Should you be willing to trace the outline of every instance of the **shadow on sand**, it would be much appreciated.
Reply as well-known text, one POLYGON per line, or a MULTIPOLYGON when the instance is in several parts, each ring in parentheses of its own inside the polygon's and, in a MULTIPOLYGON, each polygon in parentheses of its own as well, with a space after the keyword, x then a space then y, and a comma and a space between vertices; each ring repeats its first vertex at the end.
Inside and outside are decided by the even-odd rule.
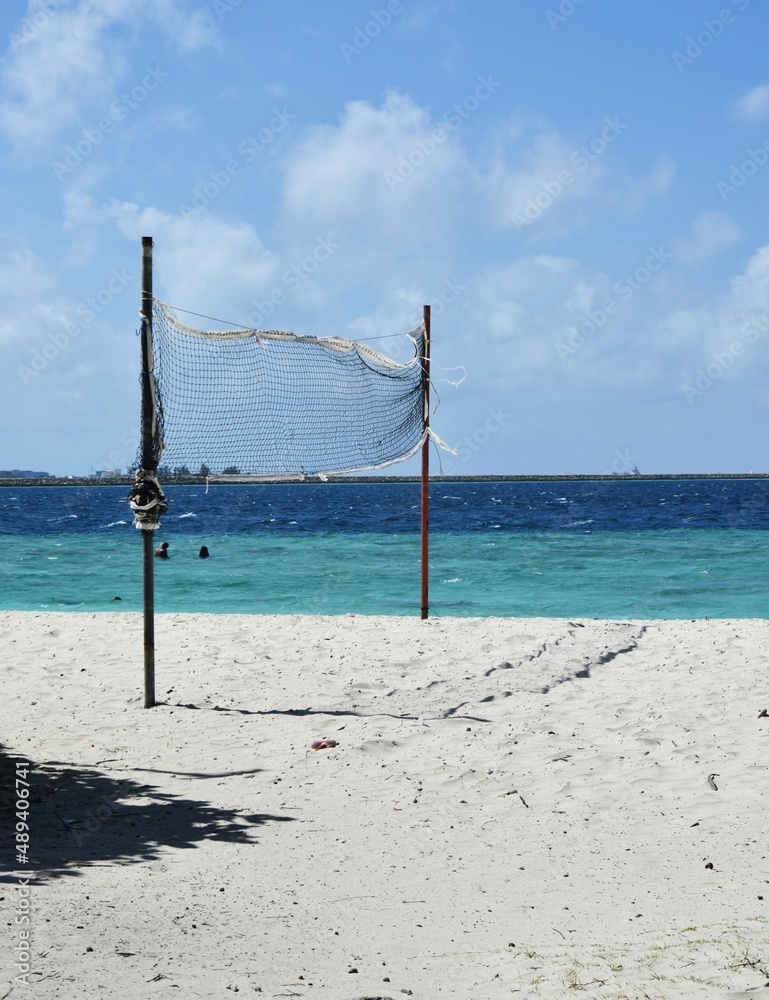
POLYGON ((96 865, 129 865, 158 859, 168 848, 189 849, 208 839, 244 844, 255 842, 255 829, 268 822, 289 822, 293 818, 220 808, 204 801, 173 795, 154 786, 123 777, 113 777, 95 768, 55 762, 36 763, 0 746, 0 834, 3 846, 3 862, 0 883, 18 882, 19 873, 30 876, 32 884, 63 875, 80 875, 83 869, 96 865), (29 853, 14 850, 17 832, 23 836, 23 822, 29 826, 29 853), (26 801, 29 805, 27 821, 16 816, 26 801), (29 799, 24 795, 25 781, 28 785, 29 799))

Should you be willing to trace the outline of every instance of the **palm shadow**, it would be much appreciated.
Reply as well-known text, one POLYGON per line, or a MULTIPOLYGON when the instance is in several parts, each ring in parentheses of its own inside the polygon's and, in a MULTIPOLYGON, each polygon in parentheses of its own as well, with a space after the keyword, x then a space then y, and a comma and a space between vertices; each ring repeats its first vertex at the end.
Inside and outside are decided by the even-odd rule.
POLYGON ((292 817, 221 808, 204 801, 171 794, 155 786, 127 778, 110 776, 100 770, 57 762, 37 763, 0 747, 0 826, 5 864, 0 874, 0 883, 17 883, 20 875, 29 878, 31 884, 67 875, 77 875, 90 866, 138 864, 158 859, 170 849, 193 849, 208 839, 241 844, 255 844, 255 830, 268 822, 290 822, 292 817), (28 833, 28 851, 23 851, 24 834, 28 833), (28 805, 26 820, 22 807, 26 801, 28 805))

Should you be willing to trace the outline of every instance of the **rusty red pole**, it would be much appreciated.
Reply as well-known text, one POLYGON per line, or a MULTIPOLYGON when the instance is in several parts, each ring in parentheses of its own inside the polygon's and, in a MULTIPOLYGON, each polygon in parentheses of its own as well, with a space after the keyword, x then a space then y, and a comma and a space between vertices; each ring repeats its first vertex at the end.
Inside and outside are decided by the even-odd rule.
MULTIPOLYGON (((430 444, 429 435, 426 434, 422 449, 421 492, 421 619, 427 619, 429 610, 428 596, 429 586, 429 450, 430 444)), ((429 430, 429 394, 431 330, 431 308, 426 304, 423 308, 423 318, 425 330, 425 347, 422 365, 423 372, 424 430, 429 430)))

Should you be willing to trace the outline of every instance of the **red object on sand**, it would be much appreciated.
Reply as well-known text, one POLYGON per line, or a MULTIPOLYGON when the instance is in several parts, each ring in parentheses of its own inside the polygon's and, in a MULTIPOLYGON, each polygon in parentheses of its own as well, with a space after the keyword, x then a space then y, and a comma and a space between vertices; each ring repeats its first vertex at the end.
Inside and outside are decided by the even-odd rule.
POLYGON ((318 750, 336 747, 338 744, 336 740, 323 738, 325 739, 316 740, 311 743, 311 749, 318 750))

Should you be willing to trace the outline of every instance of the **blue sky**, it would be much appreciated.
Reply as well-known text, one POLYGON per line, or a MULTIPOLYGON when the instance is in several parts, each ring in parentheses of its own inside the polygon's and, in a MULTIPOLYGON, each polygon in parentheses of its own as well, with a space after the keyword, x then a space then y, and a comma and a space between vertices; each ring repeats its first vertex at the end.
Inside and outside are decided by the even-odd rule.
MULTIPOLYGON (((390 355, 406 354, 400 334, 420 322, 423 302, 433 306, 433 372, 440 403, 432 424, 458 455, 442 455, 443 471, 457 474, 594 472, 769 471, 769 72, 766 61, 769 9, 757 0, 652 0, 634 4, 605 0, 385 0, 381 3, 232 0, 32 0, 2 5, 0 74, 2 431, 0 465, 72 474, 131 464, 138 427, 138 325, 141 235, 155 238, 155 294, 175 306, 246 325, 367 339, 390 355)), ((414 459, 392 471, 415 472, 414 459)))

